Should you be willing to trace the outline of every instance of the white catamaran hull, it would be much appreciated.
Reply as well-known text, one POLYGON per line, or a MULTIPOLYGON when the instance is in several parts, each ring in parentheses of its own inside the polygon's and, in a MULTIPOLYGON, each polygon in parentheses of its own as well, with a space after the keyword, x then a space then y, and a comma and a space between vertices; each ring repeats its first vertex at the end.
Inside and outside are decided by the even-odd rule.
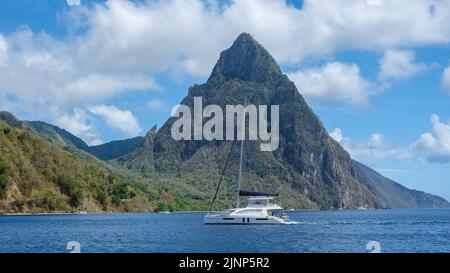
POLYGON ((242 225, 257 224, 289 224, 289 221, 287 219, 283 219, 279 217, 271 216, 262 217, 242 216, 234 216, 214 215, 205 215, 204 220, 204 224, 233 224, 238 225, 238 224, 242 225))

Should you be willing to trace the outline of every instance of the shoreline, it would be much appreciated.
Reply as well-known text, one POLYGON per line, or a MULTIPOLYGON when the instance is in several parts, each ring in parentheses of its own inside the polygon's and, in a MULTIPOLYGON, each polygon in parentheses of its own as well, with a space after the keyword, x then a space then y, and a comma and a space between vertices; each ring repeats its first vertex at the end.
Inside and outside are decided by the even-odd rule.
MULTIPOLYGON (((91 213, 65 212, 41 213, 43 212, 37 213, 0 213, 0 217, 5 216, 55 216, 62 215, 60 216, 67 215, 103 215, 126 214, 166 214, 164 211, 158 212, 152 212, 95 212, 91 213)), ((353 211, 375 211, 392 210, 393 208, 385 208, 379 209, 372 208, 370 209, 355 209, 333 210, 307 209, 293 210, 283 210, 286 212, 317 212, 334 211, 338 212, 353 211)), ((450 209, 448 208, 394 208, 395 210, 431 210, 450 209)), ((209 211, 172 211, 167 214, 187 213, 206 213, 209 211)), ((217 212, 216 210, 211 212, 217 212)))
MULTIPOLYGON (((167 214, 163 211, 159 212, 150 211, 146 212, 94 212, 90 213, 90 212, 86 213, 70 212, 50 212, 46 213, 46 212, 35 213, 29 212, 31 213, 0 213, 0 217, 3 216, 46 216, 69 215, 101 215, 106 214, 104 215, 125 214, 167 214)), ((170 211, 168 214, 185 213, 207 213, 208 211, 204 210, 206 211, 170 211)), ((312 210, 285 210, 288 211, 292 212, 311 211, 322 211, 320 210, 310 209, 312 210)), ((216 210, 218 211, 210 211, 212 212, 216 212, 221 210, 216 210)))
MULTIPOLYGON (((31 213, 33 212, 25 213, 0 213, 0 217, 3 216, 55 216, 62 215, 60 216, 67 215, 100 215, 129 214, 166 214, 164 211, 157 212, 153 211, 149 211, 147 212, 94 212, 90 213, 90 212, 86 213, 72 212, 48 212, 31 213)), ((310 212, 333 211, 372 211, 387 210, 385 209, 367 209, 365 210, 359 209, 332 210, 308 209, 301 209, 297 210, 283 210, 286 212, 310 212)), ((208 213, 208 211, 172 211, 167 214, 185 213, 208 213)), ((221 210, 217 210, 211 212, 215 212, 219 211, 221 210)), ((412 209, 418 209, 416 208, 409 208, 412 209)), ((433 209, 432 207, 428 209, 433 209)))

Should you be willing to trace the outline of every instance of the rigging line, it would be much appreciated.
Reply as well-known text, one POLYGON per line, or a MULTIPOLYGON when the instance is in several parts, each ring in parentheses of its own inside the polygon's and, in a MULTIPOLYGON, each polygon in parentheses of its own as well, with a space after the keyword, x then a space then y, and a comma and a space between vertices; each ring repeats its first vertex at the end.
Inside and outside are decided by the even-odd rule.
POLYGON ((215 194, 209 209, 208 211, 208 215, 212 209, 218 193, 219 188, 222 182, 225 171, 228 165, 229 159, 231 155, 234 145, 236 139, 234 139, 231 145, 231 147, 228 154, 227 159, 225 163, 225 165, 222 171, 221 177, 219 181, 218 185, 216 189, 215 194))

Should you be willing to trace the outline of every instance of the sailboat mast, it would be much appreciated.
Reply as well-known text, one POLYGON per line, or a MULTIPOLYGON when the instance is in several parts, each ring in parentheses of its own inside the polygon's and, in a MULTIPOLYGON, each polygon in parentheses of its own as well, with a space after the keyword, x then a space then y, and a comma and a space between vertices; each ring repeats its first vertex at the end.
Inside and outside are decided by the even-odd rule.
POLYGON ((238 180, 238 186, 237 199, 236 208, 239 208, 240 204, 240 200, 241 180, 242 176, 243 156, 244 143, 245 135, 245 124, 246 114, 245 110, 246 104, 246 100, 244 103, 244 109, 242 125, 241 132, 241 138, 240 157, 239 173, 238 180))

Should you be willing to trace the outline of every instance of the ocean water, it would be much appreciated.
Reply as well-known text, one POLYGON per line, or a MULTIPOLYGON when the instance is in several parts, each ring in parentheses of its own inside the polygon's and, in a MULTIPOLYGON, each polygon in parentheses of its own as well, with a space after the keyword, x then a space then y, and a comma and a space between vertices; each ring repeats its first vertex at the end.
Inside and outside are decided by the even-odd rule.
POLYGON ((369 241, 379 242, 381 252, 450 252, 450 209, 418 209, 416 210, 391 210, 288 212, 291 219, 301 223, 294 225, 266 225, 262 226, 248 225, 203 225, 203 213, 139 214, 70 215, 0 216, 0 252, 69 252, 66 247, 68 242, 75 241, 80 243, 80 252, 252 252, 369 252, 366 248, 369 241))

